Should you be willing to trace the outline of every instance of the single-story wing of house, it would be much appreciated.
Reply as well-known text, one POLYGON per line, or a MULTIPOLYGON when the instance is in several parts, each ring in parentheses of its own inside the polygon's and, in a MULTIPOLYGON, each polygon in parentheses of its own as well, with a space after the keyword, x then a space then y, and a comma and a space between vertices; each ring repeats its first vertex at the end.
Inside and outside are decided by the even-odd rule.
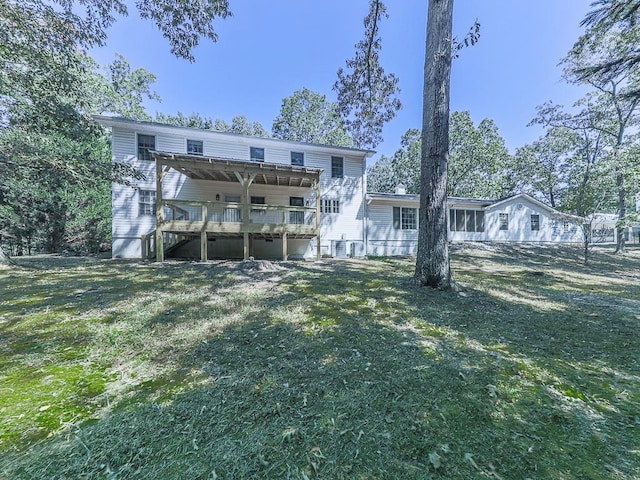
MULTIPOLYGON (((562 213, 526 194, 519 194, 501 200, 449 197, 447 211, 448 237, 451 242, 472 241, 555 243, 583 243, 583 222, 581 218, 562 213)), ((417 246, 420 196, 405 194, 403 187, 399 186, 394 194, 382 193, 367 193, 368 230, 368 251, 370 255, 409 255, 417 253, 417 246)))
MULTIPOLYGON (((111 129, 113 161, 128 164, 144 175, 128 184, 112 184, 112 255, 117 258, 197 258, 203 260, 218 258, 307 258, 415 254, 417 250, 419 219, 419 196, 407 194, 401 185, 394 194, 366 192, 366 163, 375 151, 256 137, 99 115, 96 120, 111 129)), ((524 193, 500 200, 452 197, 448 199, 447 221, 450 241, 548 242, 581 243, 583 219, 559 212, 524 193)), ((598 224, 603 232, 609 232, 609 217, 598 224)))

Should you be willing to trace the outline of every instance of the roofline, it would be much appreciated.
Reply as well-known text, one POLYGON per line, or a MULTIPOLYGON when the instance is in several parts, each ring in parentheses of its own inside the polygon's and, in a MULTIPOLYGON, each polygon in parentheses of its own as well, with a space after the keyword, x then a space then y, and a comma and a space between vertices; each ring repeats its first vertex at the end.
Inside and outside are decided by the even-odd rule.
POLYGON ((373 150, 367 150, 350 147, 346 147, 320 144, 279 139, 268 137, 260 137, 220 131, 211 129, 205 129, 182 126, 172 125, 160 122, 128 119, 129 118, 103 115, 93 115, 92 117, 99 123, 109 127, 125 125, 137 125, 158 128, 162 128, 203 132, 214 135, 229 136, 250 139, 257 139, 261 141, 284 143, 295 145, 300 145, 334 151, 341 151, 355 153, 362 155, 364 159, 372 157, 377 152, 373 150))

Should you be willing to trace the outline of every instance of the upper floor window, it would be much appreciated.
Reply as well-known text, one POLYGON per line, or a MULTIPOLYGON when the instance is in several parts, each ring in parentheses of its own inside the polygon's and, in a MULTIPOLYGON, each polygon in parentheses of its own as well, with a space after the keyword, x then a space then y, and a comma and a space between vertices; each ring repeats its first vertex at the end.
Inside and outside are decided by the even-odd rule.
POLYGON ((265 153, 264 148, 252 147, 250 147, 250 159, 251 161, 260 162, 264 162, 265 158, 265 153))
POLYGON ((399 207, 393 207, 393 225, 395 229, 410 230, 417 230, 417 208, 399 207))
POLYGON ((155 215, 156 211, 156 192, 153 190, 144 190, 140 189, 138 192, 139 196, 139 216, 148 215, 155 215))
POLYGON ((298 166, 304 166, 304 153, 300 152, 291 152, 291 165, 298 166))
POLYGON ((137 134, 137 155, 139 160, 153 161, 153 158, 150 152, 156 149, 155 141, 156 141, 155 136, 151 135, 137 134))
POLYGON ((203 141, 199 140, 189 140, 188 138, 187 143, 187 154, 194 155, 203 155, 203 141))
POLYGON ((340 201, 333 199, 321 199, 320 209, 322 213, 328 214, 333 213, 340 213, 340 201))
POLYGON ((538 214, 531 214, 531 231, 539 231, 540 229, 540 218, 538 214))
POLYGON ((508 213, 500 213, 499 216, 499 230, 508 230, 509 228, 509 217, 508 213))
POLYGON ((484 211, 475 210, 453 209, 449 211, 450 219, 450 231, 467 232, 484 232, 484 211))
POLYGON ((332 178, 343 178, 344 174, 344 161, 343 157, 337 157, 331 156, 331 174, 332 178))

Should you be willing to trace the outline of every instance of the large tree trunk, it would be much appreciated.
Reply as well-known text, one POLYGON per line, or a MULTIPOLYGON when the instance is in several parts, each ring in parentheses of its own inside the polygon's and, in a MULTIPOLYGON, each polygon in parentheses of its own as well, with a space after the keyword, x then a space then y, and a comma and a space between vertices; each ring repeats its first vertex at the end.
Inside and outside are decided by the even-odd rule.
POLYGON ((1 245, 0 246, 0 265, 9 265, 11 262, 9 257, 5 255, 1 245))
POLYGON ((429 0, 424 78, 422 137, 419 240, 414 280, 420 285, 446 289, 453 287, 448 248, 447 212, 447 181, 449 138, 449 106, 451 63, 453 0, 429 0))

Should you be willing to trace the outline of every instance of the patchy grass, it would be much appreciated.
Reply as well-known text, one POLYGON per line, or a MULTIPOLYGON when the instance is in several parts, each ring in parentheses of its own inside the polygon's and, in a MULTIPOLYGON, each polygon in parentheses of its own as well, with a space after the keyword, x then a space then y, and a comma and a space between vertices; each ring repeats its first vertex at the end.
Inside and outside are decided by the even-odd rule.
POLYGON ((461 292, 446 293, 413 287, 411 259, 281 264, 282 269, 250 272, 233 262, 151 265, 105 260, 42 258, 20 260, 26 268, 0 269, 0 477, 15 479, 124 478, 354 478, 637 479, 640 475, 640 250, 621 257, 599 250, 588 268, 581 264, 579 249, 460 245, 453 248, 453 267, 461 292))

